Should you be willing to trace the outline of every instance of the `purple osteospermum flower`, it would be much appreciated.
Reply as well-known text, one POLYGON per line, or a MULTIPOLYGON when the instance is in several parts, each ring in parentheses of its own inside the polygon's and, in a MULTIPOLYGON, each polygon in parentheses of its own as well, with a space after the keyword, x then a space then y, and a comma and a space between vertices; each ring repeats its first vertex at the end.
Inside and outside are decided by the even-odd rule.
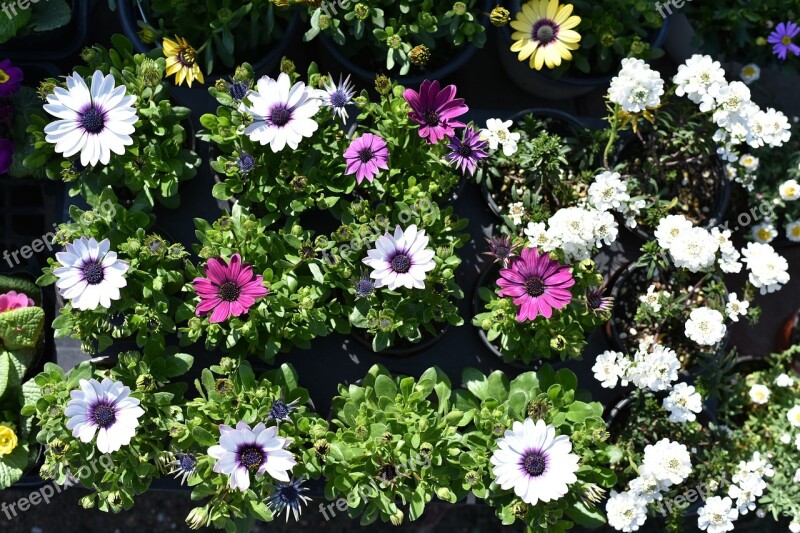
POLYGON ((356 179, 359 184, 366 178, 370 183, 379 172, 379 169, 388 169, 388 165, 389 151, 386 142, 380 137, 370 133, 366 133, 354 140, 347 149, 344 154, 347 164, 345 175, 356 174, 356 179))
POLYGON ((71 391, 71 398, 63 414, 69 418, 66 427, 72 431, 72 435, 87 444, 97 435, 97 448, 102 453, 110 453, 118 450, 124 445, 128 445, 135 434, 139 423, 138 420, 144 413, 139 400, 130 396, 130 388, 105 377, 102 382, 92 379, 79 381, 80 389, 71 391))
POLYGON ((378 288, 386 286, 391 290, 395 290, 400 287, 425 289, 424 281, 427 273, 435 268, 435 252, 427 248, 429 237, 425 234, 425 230, 418 230, 416 225, 411 225, 405 231, 397 225, 394 235, 388 232, 376 240, 374 249, 367 250, 368 257, 361 261, 373 269, 370 277, 376 280, 374 286, 378 288))
POLYGON ((350 75, 344 80, 340 74, 338 85, 333 83, 333 78, 329 73, 328 80, 324 85, 324 89, 319 92, 320 98, 323 104, 327 107, 331 107, 335 115, 340 117, 345 124, 349 116, 346 107, 353 104, 353 98, 356 92, 354 87, 350 81, 350 75))
POLYGON ((267 295, 269 291, 263 284, 263 276, 255 273, 249 263, 242 263, 240 254, 233 254, 228 265, 222 258, 210 258, 205 269, 207 278, 196 277, 192 283, 200 299, 196 309, 196 315, 201 316, 211 312, 209 323, 219 323, 225 321, 231 316, 237 317, 248 312, 249 308, 253 306, 256 300, 267 295))
POLYGON ((214 472, 230 475, 229 486, 234 489, 244 492, 250 487, 250 470, 254 470, 257 477, 262 476, 265 472, 275 479, 286 482, 290 481, 288 473, 296 464, 293 454, 285 449, 291 440, 279 436, 277 427, 266 428, 262 422, 251 429, 245 422, 239 421, 235 429, 225 425, 219 425, 220 435, 219 444, 208 448, 208 455, 218 460, 213 467, 214 472))
POLYGON ((177 452, 173 461, 168 465, 172 468, 168 473, 181 480, 181 485, 183 485, 192 474, 196 471, 197 459, 193 454, 177 452))
POLYGON ((107 309, 111 307, 111 301, 121 299, 120 289, 128 285, 124 275, 130 267, 129 263, 118 259, 116 252, 110 250, 110 242, 107 238, 99 242, 93 238, 82 237, 66 245, 66 251, 56 253, 56 259, 62 265, 52 270, 57 279, 56 286, 63 298, 70 300, 74 309, 83 310, 95 310, 99 305, 107 309))
POLYGON ((14 147, 13 142, 7 139, 0 138, 0 174, 5 174, 10 168, 12 164, 14 151, 14 147))
POLYGON ((507 235, 504 235, 496 237, 487 237, 485 238, 489 246, 489 251, 484 252, 482 254, 495 258, 495 261, 500 262, 505 267, 507 267, 509 261, 516 251, 517 246, 512 244, 511 238, 507 235))
POLYGON ((800 55, 800 47, 792 42, 793 38, 800 32, 800 27, 792 21, 779 23, 774 31, 768 37, 768 42, 773 45, 773 53, 782 60, 786 60, 787 52, 791 52, 796 56, 800 55))
POLYGON ((591 288, 586 290, 586 303, 588 310, 589 310, 596 314, 601 314, 609 311, 613 308, 614 298, 612 297, 603 296, 605 291, 602 288, 598 289, 593 289, 591 288))
POLYGON ((419 93, 411 89, 406 89, 403 96, 412 109, 409 114, 409 118, 420 125, 419 135, 430 143, 435 144, 446 136, 454 136, 454 127, 465 127, 464 123, 453 120, 467 112, 469 108, 464 104, 464 99, 454 97, 457 89, 454 85, 450 85, 441 90, 439 81, 424 80, 420 87, 419 93))
POLYGON ((455 165, 464 175, 468 169, 471 175, 474 175, 477 165, 479 161, 489 156, 485 150, 489 144, 485 141, 480 139, 480 132, 471 127, 467 127, 464 131, 463 135, 463 139, 452 137, 448 146, 452 151, 446 155, 446 159, 455 165))
POLYGON ((288 522, 290 511, 293 515, 296 522, 302 512, 302 506, 307 504, 312 499, 302 494, 310 489, 303 486, 304 481, 303 477, 298 479, 294 479, 286 483, 281 483, 276 485, 272 485, 274 492, 267 498, 268 506, 275 516, 286 510, 286 521, 288 522))
POLYGON ((0 60, 0 97, 8 97, 18 92, 21 86, 23 79, 23 71, 17 67, 15 67, 9 59, 0 60))
POLYGON ((519 306, 517 317, 517 321, 533 320, 540 314, 546 318, 551 318, 553 309, 561 309, 571 302, 572 294, 567 289, 575 283, 569 267, 551 259, 548 253, 540 254, 537 248, 526 248, 510 263, 510 268, 501 270, 497 284, 501 289, 498 294, 502 297, 509 296, 513 298, 514 304, 519 306))

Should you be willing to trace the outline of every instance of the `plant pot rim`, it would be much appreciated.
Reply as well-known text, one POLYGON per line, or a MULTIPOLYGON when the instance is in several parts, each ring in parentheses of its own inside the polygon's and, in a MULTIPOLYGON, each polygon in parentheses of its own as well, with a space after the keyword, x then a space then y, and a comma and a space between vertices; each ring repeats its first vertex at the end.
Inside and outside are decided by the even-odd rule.
MULTIPOLYGON (((419 85, 426 80, 442 80, 462 68, 474 55, 479 48, 470 43, 462 46, 450 60, 442 66, 427 73, 413 76, 400 76, 387 73, 396 83, 405 87, 419 85)), ((358 65, 345 55, 340 48, 327 34, 321 33, 318 37, 326 49, 343 68, 365 81, 374 81, 377 73, 358 65)), ((492 0, 484 0, 480 4, 482 8, 479 15, 485 28, 487 27, 488 13, 491 9, 492 0)))

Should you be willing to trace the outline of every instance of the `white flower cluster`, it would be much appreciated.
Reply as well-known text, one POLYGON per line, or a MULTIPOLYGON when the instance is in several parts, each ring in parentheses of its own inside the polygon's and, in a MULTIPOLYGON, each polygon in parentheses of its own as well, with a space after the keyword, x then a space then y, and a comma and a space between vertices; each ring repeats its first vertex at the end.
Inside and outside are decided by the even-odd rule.
POLYGON ((524 232, 528 237, 530 245, 549 252, 558 249, 563 250, 568 261, 587 259, 598 248, 612 243, 616 240, 618 233, 618 225, 613 215, 609 212, 585 206, 578 206, 559 209, 548 219, 547 223, 538 223, 530 222, 524 232))
POLYGON ((620 105, 625 112, 632 113, 637 113, 649 108, 654 108, 660 106, 660 98, 664 93, 664 82, 657 71, 653 71, 644 60, 633 58, 624 58, 622 62, 622 66, 618 75, 612 79, 608 95, 611 102, 620 105))
POLYGON ((760 290, 761 295, 777 291, 791 279, 788 270, 788 263, 786 259, 775 251, 771 245, 763 243, 755 243, 751 242, 742 250, 743 260, 749 271, 749 280, 752 285, 760 290))
POLYGON ((646 203, 644 199, 632 199, 628 191, 628 181, 621 179, 620 173, 605 171, 596 176, 588 191, 589 204, 595 209, 602 212, 614 210, 625 218, 625 225, 633 229, 637 224, 636 218, 641 210, 645 207, 646 203))
POLYGON ((487 119, 486 128, 480 131, 480 139, 488 142, 489 148, 493 151, 497 150, 500 145, 505 156, 511 156, 517 151, 519 142, 521 137, 520 133, 510 131, 513 121, 509 120, 505 121, 498 119, 487 119))
POLYGON ((685 325, 685 333, 688 338, 694 342, 702 346, 713 346, 720 342, 724 337, 727 331, 722 313, 716 310, 706 307, 699 307, 691 311, 689 318, 685 325))
POLYGON ((731 231, 714 228, 710 231, 695 226, 684 215, 668 215, 660 220, 655 232, 655 236, 660 247, 668 252, 674 265, 696 273, 711 268, 716 260, 723 272, 734 273, 741 271, 740 254, 730 240, 731 231))
POLYGON ((605 508, 609 525, 620 531, 629 532, 638 530, 647 519, 647 504, 662 499, 661 492, 673 485, 682 483, 690 474, 692 470, 690 453, 686 446, 665 438, 653 445, 645 446, 643 464, 638 470, 640 475, 630 482, 628 490, 621 493, 612 492, 605 508))

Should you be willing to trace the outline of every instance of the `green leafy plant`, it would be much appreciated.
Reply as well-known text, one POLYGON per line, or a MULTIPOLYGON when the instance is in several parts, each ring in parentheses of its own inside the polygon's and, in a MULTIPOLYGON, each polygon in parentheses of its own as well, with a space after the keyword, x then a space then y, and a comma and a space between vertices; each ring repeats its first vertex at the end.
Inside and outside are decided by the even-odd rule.
POLYGON ((0 43, 4 43, 13 38, 30 35, 35 36, 36 34, 60 28, 68 24, 72 18, 71 2, 64 0, 44 0, 37 2, 31 2, 22 9, 22 3, 10 4, 4 11, 4 17, 0 18, 0 43))

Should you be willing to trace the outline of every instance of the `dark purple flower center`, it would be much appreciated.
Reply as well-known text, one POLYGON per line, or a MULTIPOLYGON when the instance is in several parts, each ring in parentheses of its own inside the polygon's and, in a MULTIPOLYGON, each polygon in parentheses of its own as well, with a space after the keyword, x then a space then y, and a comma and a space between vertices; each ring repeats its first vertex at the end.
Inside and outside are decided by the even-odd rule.
POLYGON ((338 108, 343 108, 348 102, 348 96, 342 91, 338 90, 330 94, 330 101, 332 106, 338 108))
POLYGON ((241 154, 237 163, 239 170, 243 173, 249 172, 254 169, 255 163, 254 158, 248 154, 244 153, 241 154))
POLYGON ((394 465, 386 464, 381 467, 379 471, 379 475, 382 480, 391 482, 393 480, 397 477, 397 471, 394 465))
POLYGON ((371 295, 374 291, 374 284, 369 279, 365 278, 361 278, 357 283, 355 288, 358 296, 363 297, 367 297, 371 295))
POLYGON ((252 469, 258 468, 264 461, 265 455, 262 449, 254 446, 250 446, 242 449, 239 454, 241 464, 246 467, 252 469))
POLYGON ((285 104, 279 104, 271 110, 269 119, 272 124, 279 127, 283 127, 291 120, 292 116, 292 110, 288 108, 285 104))
POLYGON ((558 26, 552 21, 548 19, 542 19, 535 24, 532 29, 532 38, 538 41, 543 45, 547 45, 556 39, 558 34, 558 26))
POLYGON ((429 110, 424 112, 424 119, 427 125, 432 127, 438 125, 440 121, 439 114, 433 110, 429 110))
POLYGON ((80 121, 83 129, 90 133, 95 134, 103 130, 105 121, 104 113, 95 107, 91 107, 82 113, 80 121))
POLYGON ((107 428, 115 422, 116 418, 116 412, 113 406, 106 404, 98 404, 93 409, 91 415, 92 420, 101 428, 107 428))
POLYGON ((246 96, 248 88, 247 84, 243 82, 239 81, 235 81, 229 85, 229 93, 231 97, 237 100, 242 100, 246 96))
POLYGON ((541 278, 536 276, 531 277, 526 279, 524 283, 526 293, 532 297, 538 297, 545 293, 545 283, 541 278))
POLYGON ((240 292, 240 288, 233 282, 225 282, 220 286, 219 293, 219 297, 223 300, 229 302, 235 301, 239 298, 240 292))
POLYGON ((101 264, 95 261, 90 262, 85 264, 82 269, 86 282, 91 285, 96 285, 103 281, 104 277, 104 270, 101 264))
POLYGON ((601 291, 592 291, 587 293, 587 303, 590 309, 595 310, 606 310, 609 306, 607 299, 603 297, 601 291))
POLYGON ((397 254, 392 258, 391 263, 392 268, 395 272, 400 273, 406 273, 410 270, 411 264, 411 260, 407 255, 403 254, 397 254))
POLYGON ((279 491, 279 499, 287 504, 291 504, 296 502, 298 498, 299 492, 295 486, 291 484, 286 484, 281 487, 279 491))
POLYGON ((539 452, 530 452, 524 457, 522 465, 525 471, 532 477, 538 477, 545 471, 547 462, 545 456, 539 452))
POLYGON ((510 254, 510 248, 506 246, 502 245, 497 245, 494 252, 498 259, 503 259, 507 258, 510 254))
POLYGON ((358 154, 359 159, 362 164, 365 164, 371 161, 374 157, 374 151, 370 148, 362 148, 358 154))
POLYGON ((179 465, 180 469, 184 471, 191 472, 194 468, 196 464, 196 459, 191 455, 183 454, 179 461, 179 465))
POLYGON ((461 157, 467 158, 471 156, 473 151, 472 149, 469 145, 465 144, 461 144, 458 149, 457 152, 461 157))
POLYGON ((271 415, 273 419, 278 420, 283 420, 287 418, 290 411, 289 407, 282 400, 278 399, 273 404, 271 410, 271 415))

